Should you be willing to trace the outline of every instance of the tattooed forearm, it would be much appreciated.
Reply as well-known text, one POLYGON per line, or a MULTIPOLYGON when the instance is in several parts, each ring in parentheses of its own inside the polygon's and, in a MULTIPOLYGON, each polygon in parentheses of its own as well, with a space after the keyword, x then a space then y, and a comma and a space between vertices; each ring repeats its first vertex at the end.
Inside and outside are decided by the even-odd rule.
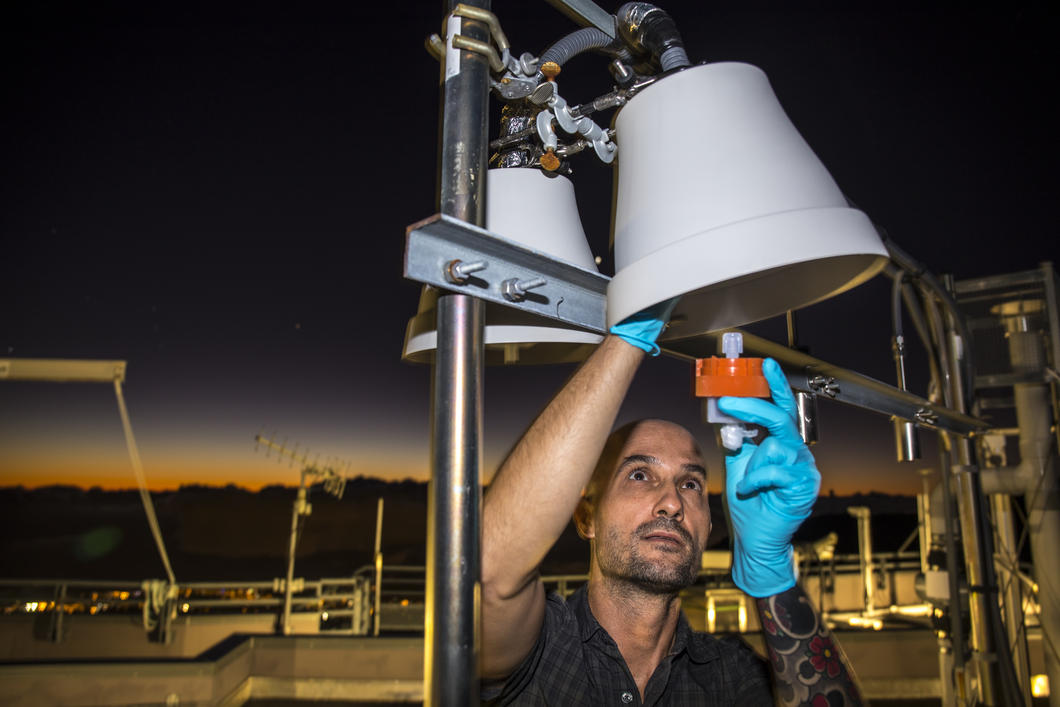
POLYGON ((769 658, 776 680, 778 701, 783 706, 807 705, 811 707, 835 707, 864 704, 845 656, 802 589, 798 585, 780 594, 756 600, 769 658))

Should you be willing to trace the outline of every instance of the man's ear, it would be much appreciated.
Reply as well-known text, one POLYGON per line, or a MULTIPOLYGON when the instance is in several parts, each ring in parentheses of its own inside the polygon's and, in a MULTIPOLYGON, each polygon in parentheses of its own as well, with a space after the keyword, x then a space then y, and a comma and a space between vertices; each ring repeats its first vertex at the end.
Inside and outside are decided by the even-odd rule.
POLYGON ((586 540, 590 540, 594 538, 595 534, 593 526, 593 509, 591 504, 584 495, 579 501, 574 513, 573 519, 578 533, 580 537, 586 540))

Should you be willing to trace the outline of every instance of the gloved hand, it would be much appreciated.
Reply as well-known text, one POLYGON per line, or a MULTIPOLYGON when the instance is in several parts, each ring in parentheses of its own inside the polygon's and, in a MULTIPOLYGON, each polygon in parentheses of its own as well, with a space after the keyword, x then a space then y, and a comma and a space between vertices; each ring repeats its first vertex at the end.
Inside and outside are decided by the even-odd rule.
POLYGON ((628 317, 610 328, 611 333, 617 335, 630 344, 647 352, 652 356, 656 356, 661 352, 655 341, 667 323, 679 298, 675 298, 656 304, 628 317))
POLYGON ((757 445, 746 440, 740 451, 726 458, 726 501, 734 534, 733 579, 738 588, 755 597, 772 596, 792 587, 796 581, 791 540, 795 531, 810 514, 820 486, 820 476, 811 453, 800 437, 796 424, 797 405, 780 366, 772 358, 763 361, 763 371, 772 393, 773 403, 757 398, 721 397, 717 407, 723 412, 741 420, 766 427, 770 434, 757 445))

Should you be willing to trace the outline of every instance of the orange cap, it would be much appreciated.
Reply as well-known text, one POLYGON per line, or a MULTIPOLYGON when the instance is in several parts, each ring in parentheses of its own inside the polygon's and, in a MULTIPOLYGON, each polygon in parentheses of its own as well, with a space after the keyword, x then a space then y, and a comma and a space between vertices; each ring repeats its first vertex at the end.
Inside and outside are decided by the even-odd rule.
POLYGON ((554 171, 560 167, 561 163, 559 157, 555 155, 554 151, 550 149, 545 152, 540 158, 540 164, 542 168, 548 171, 554 171))
POLYGON ((696 360, 695 375, 695 397, 712 397, 731 396, 769 398, 771 394, 768 383, 762 372, 763 358, 727 358, 711 357, 696 360))

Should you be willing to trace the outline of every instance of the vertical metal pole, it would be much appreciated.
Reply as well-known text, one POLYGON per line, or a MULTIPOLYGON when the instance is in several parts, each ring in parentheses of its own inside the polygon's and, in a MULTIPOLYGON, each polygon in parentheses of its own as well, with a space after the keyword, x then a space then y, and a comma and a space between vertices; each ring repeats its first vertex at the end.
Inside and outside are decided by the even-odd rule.
POLYGON ((796 315, 794 310, 788 310, 786 313, 786 325, 787 331, 788 347, 794 349, 798 347, 798 332, 797 328, 796 315))
MULTIPOLYGON (((1031 470, 1025 490, 1031 551, 1037 581, 1045 668, 1049 679, 1051 707, 1060 707, 1060 655, 1057 648, 1060 643, 1060 555, 1055 542, 1060 535, 1060 463, 1051 448, 1051 426, 1053 422, 1048 388, 1043 383, 1018 383, 1013 390, 1020 437, 1019 448, 1021 464, 1031 470)), ((1042 371, 1047 363, 1039 332, 1030 329, 1025 322, 1012 320, 1006 322, 1010 356, 1013 372, 1031 374, 1042 371)))
POLYGON ((460 295, 442 296, 438 302, 438 344, 433 382, 432 453, 433 472, 429 492, 429 529, 427 567, 427 617, 425 641, 425 703, 434 707, 478 704, 478 636, 480 560, 480 501, 482 338, 483 311, 480 300, 460 295))
MULTIPOLYGON (((951 469, 957 483, 958 515, 960 520, 968 583, 968 598, 971 623, 970 640, 978 683, 978 692, 980 700, 987 705, 999 705, 999 695, 1002 696, 996 645, 989 625, 991 608, 987 602, 996 602, 991 580, 992 572, 988 573, 987 561, 982 554, 983 539, 981 530, 984 526, 980 497, 982 493, 978 483, 978 470, 973 465, 957 463, 951 469)), ((961 440, 955 440, 955 446, 962 447, 961 440)))
POLYGON ((995 526, 997 530, 997 554, 1005 560, 1005 566, 999 570, 1004 583, 999 587, 1007 635, 1013 655, 1016 675, 1025 705, 1031 703, 1029 664, 1023 605, 1024 600, 1022 583, 1015 573, 1019 567, 1018 546, 1011 509, 1012 497, 1006 494, 992 494, 990 498, 995 526))
POLYGON ((383 559, 381 551, 381 541, 384 501, 383 497, 378 498, 377 511, 374 560, 375 573, 374 610, 373 614, 374 622, 373 635, 378 636, 380 631, 381 590, 381 586, 383 559))
POLYGON ((300 479, 300 483, 293 506, 289 542, 287 572, 284 587, 284 605, 281 623, 281 630, 284 636, 292 633, 291 619, 295 561, 298 536, 298 526, 300 517, 305 509, 306 491, 305 483, 306 477, 305 471, 303 468, 300 479))
MULTIPOLYGON (((958 564, 957 510, 954 503, 954 484, 951 468, 953 436, 944 431, 939 431, 940 485, 944 523, 943 539, 946 552, 946 566, 949 589, 949 606, 947 614, 950 631, 938 633, 940 676, 942 680, 943 704, 947 707, 958 704, 965 705, 969 703, 966 673, 965 627, 962 615, 963 611, 962 587, 958 564)), ((953 400, 950 359, 942 322, 932 292, 923 286, 921 292, 927 320, 938 359, 937 376, 943 404, 953 409, 953 400)))
MULTIPOLYGON (((438 297, 437 346, 432 378, 431 441, 432 474, 428 499, 428 538, 424 686, 425 704, 437 707, 479 704, 478 651, 481 486, 480 482, 483 343, 483 301, 457 293, 438 297)), ((484 225, 488 105, 488 64, 485 56, 452 48, 450 38, 457 34, 488 42, 488 29, 482 23, 450 16, 447 20, 447 49, 442 68, 442 105, 439 166, 439 211, 479 226, 484 225)), ((473 0, 464 4, 489 9, 489 0, 473 0)), ((452 0, 444 5, 449 12, 458 4, 452 0)))
POLYGON ((965 675, 967 660, 965 640, 966 630, 963 618, 962 582, 959 567, 959 541, 953 492, 953 480, 950 468, 951 455, 947 448, 951 445, 947 432, 939 432, 940 482, 944 527, 943 540, 948 584, 949 604, 947 615, 950 632, 941 632, 938 637, 943 699, 943 706, 968 705, 965 675))
MULTIPOLYGON (((974 689, 981 701, 988 705, 996 705, 1001 687, 995 641, 990 630, 991 612, 996 610, 987 603, 996 600, 992 593, 993 557, 987 557, 984 548, 982 509, 980 499, 982 495, 978 470, 972 463, 972 451, 968 439, 950 435, 952 455, 950 472, 957 485, 958 511, 968 584, 968 597, 972 654, 977 680, 974 689)), ((962 412, 966 410, 961 362, 963 349, 972 342, 960 340, 953 318, 959 314, 951 311, 946 318, 945 335, 940 346, 948 346, 949 350, 946 360, 950 376, 952 408, 962 412)))
POLYGON ((864 615, 870 615, 875 611, 874 600, 874 572, 871 537, 871 510, 867 507, 850 507, 847 512, 857 519, 858 529, 860 570, 862 582, 863 604, 863 611, 864 615))
POLYGON ((63 639, 63 623, 65 612, 65 604, 67 593, 67 586, 65 582, 59 585, 55 610, 53 614, 53 626, 51 638, 54 643, 60 643, 63 639))
POLYGON ((930 477, 934 471, 930 469, 921 469, 919 473, 922 481, 922 490, 917 496, 918 530, 920 562, 921 573, 925 573, 929 570, 928 555, 930 551, 931 542, 932 514, 935 510, 930 507, 930 477))

